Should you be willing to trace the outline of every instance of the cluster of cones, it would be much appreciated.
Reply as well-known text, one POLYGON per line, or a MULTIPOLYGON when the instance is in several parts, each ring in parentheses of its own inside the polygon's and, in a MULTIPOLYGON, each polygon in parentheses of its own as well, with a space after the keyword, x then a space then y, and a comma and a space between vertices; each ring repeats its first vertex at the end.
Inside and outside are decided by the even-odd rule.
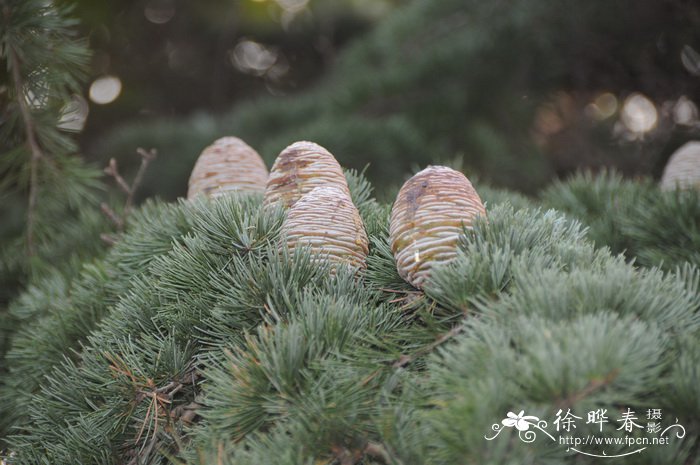
MULTIPOLYGON (((287 210, 282 229, 283 244, 291 251, 300 246, 308 246, 316 260, 330 260, 332 267, 349 266, 358 270, 364 269, 369 251, 369 242, 362 219, 352 200, 346 179, 338 162, 329 151, 317 144, 305 141, 293 143, 281 152, 274 163, 269 174, 263 161, 256 151, 238 138, 226 137, 218 140, 204 150, 193 169, 189 182, 188 199, 200 195, 217 196, 233 191, 264 193, 263 207, 278 206, 287 210)), ((447 262, 456 256, 458 239, 464 228, 471 228, 476 216, 486 216, 483 203, 467 178, 461 173, 443 166, 431 166, 415 175, 403 185, 392 208, 390 222, 390 242, 400 276, 415 287, 422 288, 435 264, 447 262)))

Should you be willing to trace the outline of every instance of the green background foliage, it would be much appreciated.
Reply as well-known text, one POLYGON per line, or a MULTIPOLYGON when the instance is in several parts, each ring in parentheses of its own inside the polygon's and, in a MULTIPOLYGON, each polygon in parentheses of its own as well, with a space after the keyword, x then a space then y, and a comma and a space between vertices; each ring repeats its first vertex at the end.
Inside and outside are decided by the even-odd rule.
POLYGON ((698 94, 699 80, 684 68, 680 58, 684 45, 698 43, 698 11, 686 2, 527 1, 491 2, 439 1, 414 1, 392 11, 367 34, 352 41, 340 54, 327 74, 308 90, 281 97, 259 96, 214 116, 205 111, 181 118, 131 122, 104 133, 104 137, 86 147, 88 153, 111 157, 131 152, 136 145, 159 147, 162 157, 151 174, 147 193, 172 198, 182 194, 189 170, 202 148, 221 135, 238 135, 259 151, 270 165, 280 150, 294 140, 309 139, 326 146, 343 164, 360 170, 369 164, 368 177, 373 180, 400 182, 414 166, 459 158, 470 177, 475 174, 495 185, 533 193, 545 186, 553 176, 563 176, 583 167, 615 166, 625 174, 658 175, 670 153, 697 130, 660 119, 659 128, 641 143, 612 135, 617 116, 600 121, 586 117, 582 108, 601 92, 611 92, 622 101, 633 92, 641 92, 657 102, 698 94), (564 114, 563 128, 543 146, 535 143, 532 136, 538 108, 552 104, 562 92, 578 106, 573 115, 564 114))

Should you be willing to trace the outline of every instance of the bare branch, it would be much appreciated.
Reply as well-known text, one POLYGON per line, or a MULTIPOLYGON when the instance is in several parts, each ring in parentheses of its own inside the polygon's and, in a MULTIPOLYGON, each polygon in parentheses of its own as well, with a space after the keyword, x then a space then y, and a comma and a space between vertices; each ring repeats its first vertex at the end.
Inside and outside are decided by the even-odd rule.
POLYGON ((110 206, 103 201, 100 205, 101 210, 112 222, 115 226, 119 229, 123 228, 123 220, 110 206))
POLYGON ((106 245, 111 246, 115 245, 117 243, 117 239, 112 235, 111 235, 104 233, 100 234, 100 238, 106 245))
POLYGON ((128 184, 119 172, 118 166, 115 159, 111 158, 107 167, 104 168, 104 172, 109 176, 113 178, 119 187, 127 196, 121 215, 119 215, 104 202, 101 206, 102 212, 111 220, 119 231, 123 230, 126 224, 126 220, 132 209, 135 194, 143 180, 143 177, 148 166, 157 156, 157 151, 154 149, 146 150, 139 147, 136 151, 141 157, 141 163, 137 172, 131 185, 128 184))
POLYGON ((157 156, 157 151, 153 148, 148 151, 142 148, 137 148, 137 153, 142 157, 140 166, 130 188, 130 192, 125 205, 125 217, 128 213, 132 206, 134 195, 142 183, 145 172, 149 165, 157 156))
POLYGON ((111 158, 108 166, 103 170, 106 174, 114 178, 118 185, 126 195, 131 195, 131 188, 119 173, 117 163, 115 158, 111 158))

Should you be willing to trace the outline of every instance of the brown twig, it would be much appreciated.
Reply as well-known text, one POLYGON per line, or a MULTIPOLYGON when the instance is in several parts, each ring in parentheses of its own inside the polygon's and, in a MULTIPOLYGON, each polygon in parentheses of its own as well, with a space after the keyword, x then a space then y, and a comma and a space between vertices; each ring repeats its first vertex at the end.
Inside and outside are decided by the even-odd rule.
POLYGON ((146 412, 142 425, 134 441, 135 443, 139 442, 143 433, 147 423, 149 423, 151 410, 153 407, 153 401, 151 401, 146 412))
POLYGON ((127 376, 131 380, 135 390, 134 403, 138 404, 147 399, 149 403, 142 423, 133 441, 133 447, 129 455, 132 459, 127 462, 128 465, 135 465, 143 462, 160 443, 159 432, 164 431, 174 439, 181 449, 182 443, 177 433, 175 422, 179 421, 184 424, 190 424, 194 420, 201 405, 193 401, 186 405, 182 405, 172 408, 174 397, 188 384, 196 379, 198 375, 194 369, 190 369, 183 377, 171 381, 161 387, 157 387, 152 379, 137 379, 122 360, 117 356, 108 356, 109 360, 113 363, 110 367, 114 373, 127 376))
POLYGON ((157 156, 157 151, 153 148, 147 151, 142 148, 137 148, 137 152, 141 157, 141 162, 138 170, 132 183, 130 192, 126 203, 125 210, 130 210, 133 200, 135 192, 142 183, 145 172, 149 165, 157 156))
POLYGON ((581 400, 587 397, 596 391, 610 384, 619 374, 619 369, 614 369, 607 374, 601 379, 593 379, 581 390, 570 395, 559 402, 559 408, 569 408, 581 400))
POLYGON ((12 46, 8 46, 8 55, 12 70, 13 82, 17 100, 24 125, 25 133, 30 152, 30 170, 29 193, 27 217, 27 247, 28 255, 32 257, 35 253, 34 236, 35 211, 38 197, 38 177, 39 161, 44 156, 38 142, 36 132, 29 108, 25 99, 24 88, 24 84, 20 70, 20 60, 16 52, 12 46))
POLYGON ((355 465, 361 462, 366 455, 379 460, 388 465, 392 464, 403 465, 401 461, 391 453, 387 446, 377 442, 368 441, 364 448, 359 448, 350 450, 346 447, 339 445, 333 445, 331 448, 335 461, 342 465, 355 465))
POLYGON ((390 453, 388 447, 380 443, 369 441, 366 446, 364 450, 364 454, 374 458, 380 459, 384 463, 388 465, 390 464, 403 465, 403 462, 396 457, 395 454, 390 453))
POLYGON ((391 293, 400 294, 418 294, 422 293, 420 291, 410 290, 397 290, 385 288, 379 288, 380 291, 391 293))
POLYGON ((109 246, 114 246, 117 242, 117 240, 115 236, 109 234, 103 233, 101 235, 100 233, 100 238, 103 242, 109 246))
POLYGON ((102 202, 100 206, 101 210, 112 222, 118 229, 122 229, 124 225, 121 217, 106 203, 102 202))
POLYGON ((104 170, 106 174, 114 178, 118 185, 126 195, 131 195, 131 188, 128 184, 119 173, 117 163, 115 158, 111 158, 108 165, 104 170))
POLYGON ((393 367, 396 368, 400 368, 404 367, 412 362, 417 358, 430 352, 440 345, 457 335, 465 329, 465 324, 461 324, 454 327, 449 331, 440 335, 435 341, 425 346, 413 353, 408 355, 404 354, 399 359, 394 362, 393 367))
POLYGON ((332 445, 331 450, 336 460, 341 465, 354 465, 358 463, 362 458, 363 454, 363 450, 355 450, 351 451, 345 447, 337 445, 332 445))
POLYGON ((183 424, 190 424, 196 416, 201 405, 193 401, 186 405, 173 406, 175 396, 184 388, 191 383, 195 383, 199 375, 196 369, 192 365, 180 376, 173 379, 159 387, 151 377, 137 376, 120 355, 105 352, 104 356, 110 363, 109 368, 114 377, 124 377, 130 381, 134 391, 131 414, 138 405, 147 400, 148 406, 140 427, 133 441, 129 443, 129 449, 127 453, 128 460, 123 461, 128 465, 135 465, 147 462, 150 455, 154 449, 160 445, 162 432, 170 435, 181 449, 181 441, 178 436, 175 422, 179 421, 183 424))
POLYGON ((175 408, 171 415, 174 419, 178 420, 182 423, 186 424, 190 424, 198 414, 199 407, 200 409, 202 405, 194 401, 186 405, 180 406, 175 408))
POLYGON ((420 291, 412 290, 397 290, 385 288, 379 288, 379 290, 388 293, 398 295, 401 297, 396 297, 390 300, 389 299, 389 303, 396 304, 401 304, 401 309, 404 310, 411 308, 411 306, 425 297, 424 293, 420 291))
POLYGON ((134 200, 135 194, 143 181, 143 177, 149 165, 157 157, 157 151, 154 149, 146 150, 142 148, 137 148, 137 152, 141 157, 141 162, 138 170, 130 186, 119 172, 117 161, 113 158, 110 159, 108 166, 104 168, 104 173, 113 178, 118 186, 127 195, 121 215, 119 215, 110 207, 105 203, 101 204, 101 210, 112 222, 119 231, 123 230, 126 224, 126 220, 132 209, 134 200))

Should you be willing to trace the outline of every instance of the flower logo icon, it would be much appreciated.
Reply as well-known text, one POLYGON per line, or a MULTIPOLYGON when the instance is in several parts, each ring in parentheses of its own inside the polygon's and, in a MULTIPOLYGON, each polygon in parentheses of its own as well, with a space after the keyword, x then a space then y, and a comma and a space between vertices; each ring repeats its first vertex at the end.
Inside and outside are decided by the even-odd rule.
POLYGON ((495 423, 490 427, 495 434, 491 437, 485 436, 483 437, 488 440, 493 440, 505 429, 514 427, 518 431, 518 435, 522 442, 531 443, 537 438, 537 432, 530 429, 531 426, 548 436, 553 441, 557 440, 543 428, 547 428, 547 422, 535 416, 525 415, 523 409, 517 414, 512 412, 508 412, 505 418, 500 423, 495 423))
POLYGON ((517 415, 512 412, 507 412, 507 418, 502 420, 502 424, 507 427, 515 427, 519 431, 527 431, 533 421, 538 422, 540 418, 533 416, 524 416, 524 410, 521 410, 517 415))

